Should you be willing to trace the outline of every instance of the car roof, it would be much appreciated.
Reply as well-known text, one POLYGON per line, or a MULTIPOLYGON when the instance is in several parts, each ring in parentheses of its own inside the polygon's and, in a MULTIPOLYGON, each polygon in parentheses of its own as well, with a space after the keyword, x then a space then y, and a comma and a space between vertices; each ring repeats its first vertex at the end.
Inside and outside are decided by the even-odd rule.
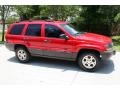
POLYGON ((15 24, 32 24, 39 23, 52 24, 66 24, 68 22, 62 21, 50 21, 46 20, 48 21, 44 20, 32 20, 34 21, 30 20, 28 21, 22 21, 14 23, 15 24))

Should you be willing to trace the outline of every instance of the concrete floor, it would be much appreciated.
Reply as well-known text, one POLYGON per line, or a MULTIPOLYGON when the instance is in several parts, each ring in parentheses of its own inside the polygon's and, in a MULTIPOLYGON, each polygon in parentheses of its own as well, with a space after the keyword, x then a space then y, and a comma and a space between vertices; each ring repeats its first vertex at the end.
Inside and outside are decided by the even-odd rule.
POLYGON ((45 85, 43 84, 54 85, 71 85, 90 84, 120 84, 120 52, 118 52, 109 60, 105 60, 102 65, 100 69, 96 72, 91 73, 80 70, 75 62, 66 61, 49 59, 41 58, 34 58, 30 63, 24 64, 19 63, 16 58, 14 54, 14 52, 12 52, 6 49, 4 45, 0 45, 0 84, 40 84, 45 85))

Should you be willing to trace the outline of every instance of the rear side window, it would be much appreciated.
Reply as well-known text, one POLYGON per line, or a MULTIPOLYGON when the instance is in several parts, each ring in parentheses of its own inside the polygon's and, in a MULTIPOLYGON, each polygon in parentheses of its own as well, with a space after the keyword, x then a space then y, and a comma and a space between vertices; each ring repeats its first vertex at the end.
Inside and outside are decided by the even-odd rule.
POLYGON ((28 36, 40 36, 41 34, 41 24, 29 24, 27 29, 26 34, 28 36))
POLYGON ((24 24, 20 24, 18 25, 14 25, 11 30, 10 33, 10 34, 17 35, 21 35, 22 32, 25 25, 24 24))

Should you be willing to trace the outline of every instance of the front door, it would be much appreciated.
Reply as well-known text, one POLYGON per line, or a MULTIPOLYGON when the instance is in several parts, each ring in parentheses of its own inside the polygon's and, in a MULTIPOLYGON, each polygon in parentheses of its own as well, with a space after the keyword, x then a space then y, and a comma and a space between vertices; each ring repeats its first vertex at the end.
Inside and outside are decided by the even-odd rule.
POLYGON ((60 38, 61 33, 62 34, 65 34, 64 31, 63 31, 58 27, 54 25, 48 24, 47 23, 44 27, 45 33, 44 43, 44 47, 47 49, 43 51, 43 54, 46 56, 55 57, 59 58, 70 59, 75 58, 73 55, 74 42, 73 44, 72 41, 73 40, 68 39, 70 40, 66 40, 62 38, 60 38))

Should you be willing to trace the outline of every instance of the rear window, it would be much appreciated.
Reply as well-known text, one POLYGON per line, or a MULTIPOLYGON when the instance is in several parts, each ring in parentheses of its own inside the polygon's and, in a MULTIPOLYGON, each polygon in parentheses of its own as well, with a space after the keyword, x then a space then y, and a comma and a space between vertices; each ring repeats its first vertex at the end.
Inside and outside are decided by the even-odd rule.
POLYGON ((20 24, 18 25, 14 25, 11 30, 10 33, 10 34, 17 35, 21 35, 22 32, 25 25, 24 24, 20 24))
POLYGON ((28 36, 40 36, 41 34, 41 24, 29 24, 27 29, 26 34, 28 36))

